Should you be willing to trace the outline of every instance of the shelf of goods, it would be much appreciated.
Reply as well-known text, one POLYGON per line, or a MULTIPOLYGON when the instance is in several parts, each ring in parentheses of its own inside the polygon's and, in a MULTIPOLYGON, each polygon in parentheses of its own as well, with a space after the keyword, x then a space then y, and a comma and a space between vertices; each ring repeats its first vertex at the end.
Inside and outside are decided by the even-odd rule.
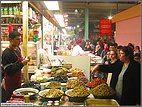
MULTIPOLYGON (((22 8, 23 2, 21 1, 2 1, 1 10, 1 34, 2 42, 1 40, 2 46, 2 52, 7 46, 8 48, 9 43, 8 38, 9 34, 8 30, 9 28, 9 24, 12 24, 14 30, 16 30, 21 33, 21 43, 20 47, 22 52, 23 50, 22 51, 23 45, 23 27, 23 13, 22 8)), ((32 27, 31 26, 27 26, 29 27, 28 34, 28 56, 31 56, 31 60, 28 65, 29 65, 29 72, 33 72, 33 69, 37 69, 37 58, 38 54, 37 50, 39 47, 39 43, 37 43, 37 42, 41 36, 41 14, 38 12, 28 4, 29 7, 27 8, 30 8, 30 12, 28 14, 28 24, 32 25, 32 27), (35 14, 32 14, 33 13, 35 14), (32 32, 31 30, 32 29, 32 32)))

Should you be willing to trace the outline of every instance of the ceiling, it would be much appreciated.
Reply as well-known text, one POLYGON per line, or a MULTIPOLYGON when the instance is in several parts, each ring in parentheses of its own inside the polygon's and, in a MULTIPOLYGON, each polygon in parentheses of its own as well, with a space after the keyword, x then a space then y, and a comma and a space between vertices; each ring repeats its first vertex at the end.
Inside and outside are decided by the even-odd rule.
POLYGON ((51 11, 47 10, 49 14, 53 14, 52 15, 60 12, 61 13, 64 15, 64 14, 68 14, 68 26, 70 26, 74 27, 78 25, 80 26, 78 32, 82 32, 82 34, 84 34, 85 24, 85 7, 88 6, 89 10, 89 33, 93 33, 94 29, 99 28, 99 20, 102 19, 108 19, 108 16, 112 16, 118 13, 134 6, 140 3, 140 1, 124 2, 98 2, 92 1, 94 2, 88 1, 90 2, 82 1, 59 1, 59 3, 60 11, 51 11), (75 12, 76 8, 78 12, 75 12))

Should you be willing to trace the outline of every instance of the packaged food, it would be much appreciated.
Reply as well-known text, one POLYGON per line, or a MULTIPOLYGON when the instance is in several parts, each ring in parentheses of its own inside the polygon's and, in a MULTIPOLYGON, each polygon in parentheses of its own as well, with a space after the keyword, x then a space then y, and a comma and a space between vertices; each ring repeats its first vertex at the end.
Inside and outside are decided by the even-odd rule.
POLYGON ((13 5, 11 3, 9 6, 9 15, 13 15, 14 14, 13 11, 13 5))
POLYGON ((5 5, 4 10, 4 15, 8 15, 8 5, 5 5))

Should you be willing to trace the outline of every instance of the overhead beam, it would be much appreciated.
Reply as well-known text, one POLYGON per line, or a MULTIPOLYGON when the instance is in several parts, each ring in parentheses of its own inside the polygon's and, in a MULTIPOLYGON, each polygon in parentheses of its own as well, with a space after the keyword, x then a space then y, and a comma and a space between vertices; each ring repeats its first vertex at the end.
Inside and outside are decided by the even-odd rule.
POLYGON ((119 13, 113 16, 112 17, 112 23, 113 23, 124 20, 138 16, 142 15, 141 14, 141 4, 140 4, 138 5, 137 5, 133 7, 119 13))

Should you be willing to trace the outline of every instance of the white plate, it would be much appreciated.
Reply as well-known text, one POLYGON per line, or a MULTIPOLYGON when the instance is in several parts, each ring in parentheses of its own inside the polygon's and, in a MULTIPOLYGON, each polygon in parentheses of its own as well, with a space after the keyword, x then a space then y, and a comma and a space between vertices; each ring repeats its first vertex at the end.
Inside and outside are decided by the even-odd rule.
POLYGON ((29 91, 33 92, 37 94, 39 91, 38 89, 30 88, 18 88, 20 89, 15 89, 17 90, 13 91, 13 94, 17 94, 21 92, 28 91, 29 91))
MULTIPOLYGON (((44 90, 43 90, 39 92, 39 96, 43 97, 43 95, 44 95, 50 90, 52 89, 46 89, 44 90)), ((61 89, 60 91, 63 93, 64 93, 61 89)), ((52 97, 46 97, 49 98, 54 98, 52 97)))

